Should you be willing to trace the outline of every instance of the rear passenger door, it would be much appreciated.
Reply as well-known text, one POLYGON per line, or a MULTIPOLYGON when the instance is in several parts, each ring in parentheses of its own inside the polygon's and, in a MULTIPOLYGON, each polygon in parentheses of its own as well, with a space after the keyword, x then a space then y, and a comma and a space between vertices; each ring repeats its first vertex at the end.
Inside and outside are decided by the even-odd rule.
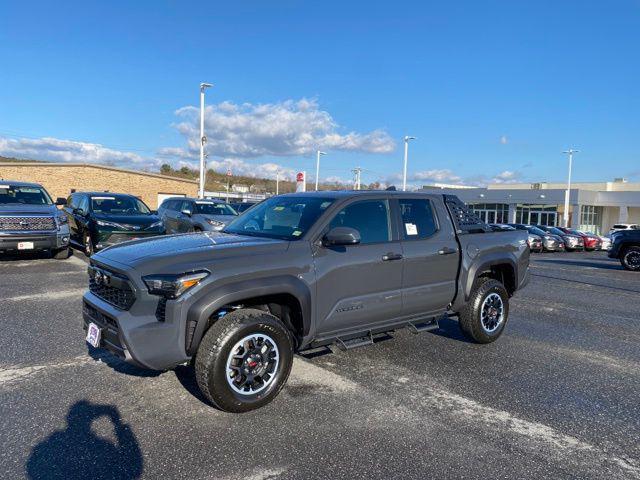
POLYGON ((184 233, 191 232, 193 228, 191 216, 182 211, 189 211, 192 215, 195 211, 195 205, 192 201, 186 200, 182 200, 179 204, 176 214, 177 232, 184 233))
POLYGON ((335 214, 323 230, 323 234, 335 227, 352 227, 360 233, 361 243, 357 245, 334 247, 318 246, 315 252, 314 261, 316 272, 316 317, 319 336, 337 336, 355 331, 363 331, 401 315, 401 293, 402 253, 387 199, 354 200, 335 214))
POLYGON ((408 197, 395 200, 399 219, 403 253, 403 278, 402 282, 403 314, 408 315, 438 315, 445 311, 455 294, 459 257, 459 249, 451 223, 444 206, 441 202, 433 202, 430 198, 408 197))
POLYGON ((182 200, 177 200, 167 200, 163 205, 162 218, 166 229, 168 234, 178 233, 177 224, 177 209, 182 202, 182 200))

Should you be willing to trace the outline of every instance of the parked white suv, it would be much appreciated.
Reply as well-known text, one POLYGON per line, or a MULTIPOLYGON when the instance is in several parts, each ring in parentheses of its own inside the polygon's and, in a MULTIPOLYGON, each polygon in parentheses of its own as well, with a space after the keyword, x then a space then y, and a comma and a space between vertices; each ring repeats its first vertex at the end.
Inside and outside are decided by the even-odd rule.
POLYGON ((614 224, 610 230, 609 231, 609 235, 615 232, 623 230, 633 230, 640 229, 640 225, 636 224, 614 224))

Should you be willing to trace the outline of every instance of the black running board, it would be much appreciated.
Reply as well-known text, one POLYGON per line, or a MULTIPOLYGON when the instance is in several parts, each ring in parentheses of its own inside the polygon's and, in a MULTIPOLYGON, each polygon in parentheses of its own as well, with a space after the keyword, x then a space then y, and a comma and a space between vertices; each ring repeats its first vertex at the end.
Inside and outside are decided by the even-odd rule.
POLYGON ((418 321, 413 322, 409 322, 407 327, 412 333, 417 334, 424 332, 431 331, 438 329, 439 327, 438 318, 433 318, 425 321, 418 322, 418 321))

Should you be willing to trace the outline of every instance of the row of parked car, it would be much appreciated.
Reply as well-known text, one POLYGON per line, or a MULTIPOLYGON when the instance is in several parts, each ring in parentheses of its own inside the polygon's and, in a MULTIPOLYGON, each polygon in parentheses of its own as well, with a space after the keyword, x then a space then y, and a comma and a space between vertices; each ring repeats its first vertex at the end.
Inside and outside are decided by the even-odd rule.
MULTIPOLYGON (((88 257, 109 246, 125 241, 166 234, 206 231, 220 231, 243 211, 255 204, 251 203, 232 204, 216 199, 202 199, 178 197, 166 199, 156 211, 152 211, 141 199, 129 194, 102 192, 74 192, 67 198, 58 198, 55 202, 41 185, 31 183, 0 181, 0 253, 15 251, 44 250, 50 251, 53 257, 61 259, 68 258, 72 247, 82 249, 88 257)), ((528 231, 528 244, 532 252, 612 250, 612 240, 615 235, 603 236, 568 228, 543 225, 514 224, 492 224, 491 228, 496 231, 523 230, 528 231)), ((640 269, 640 251, 635 244, 614 252, 628 269, 640 269)), ((622 231, 640 232, 637 225, 614 225, 613 232, 622 231)))
POLYGON ((610 236, 602 236, 592 233, 568 228, 543 225, 531 225, 512 223, 514 224, 491 224, 492 228, 497 231, 516 230, 526 230, 528 233, 528 243, 531 251, 539 253, 544 252, 571 251, 582 251, 609 250, 611 247, 611 240, 610 236))
POLYGON ((40 184, 0 180, 0 253, 19 251, 49 251, 54 258, 62 259, 69 258, 71 246, 81 249, 88 256, 111 245, 125 241, 172 233, 222 230, 228 223, 253 204, 231 204, 218 200, 186 198, 170 198, 164 201, 157 211, 153 211, 141 200, 133 195, 107 192, 74 192, 67 198, 58 198, 55 202, 40 184))

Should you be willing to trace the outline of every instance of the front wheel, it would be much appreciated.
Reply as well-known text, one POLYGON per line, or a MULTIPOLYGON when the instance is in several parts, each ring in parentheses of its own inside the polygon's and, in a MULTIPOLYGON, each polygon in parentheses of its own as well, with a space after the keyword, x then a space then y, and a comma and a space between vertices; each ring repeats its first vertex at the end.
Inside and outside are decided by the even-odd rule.
POLYGON ((273 400, 285 384, 291 369, 293 357, 293 343, 290 333, 278 318, 261 310, 251 309, 240 309, 226 315, 214 323, 204 336, 196 354, 195 365, 196 380, 201 391, 210 402, 223 411, 239 413, 260 408, 273 400))
POLYGON ((635 271, 640 271, 640 247, 636 246, 632 246, 625 249, 621 258, 620 261, 622 265, 626 270, 635 271))
POLYGON ((468 303, 459 314, 459 325, 463 333, 469 338, 478 343, 490 343, 496 340, 502 333, 508 320, 509 308, 509 298, 508 293, 502 283, 494 279, 483 277, 477 281, 468 303))

